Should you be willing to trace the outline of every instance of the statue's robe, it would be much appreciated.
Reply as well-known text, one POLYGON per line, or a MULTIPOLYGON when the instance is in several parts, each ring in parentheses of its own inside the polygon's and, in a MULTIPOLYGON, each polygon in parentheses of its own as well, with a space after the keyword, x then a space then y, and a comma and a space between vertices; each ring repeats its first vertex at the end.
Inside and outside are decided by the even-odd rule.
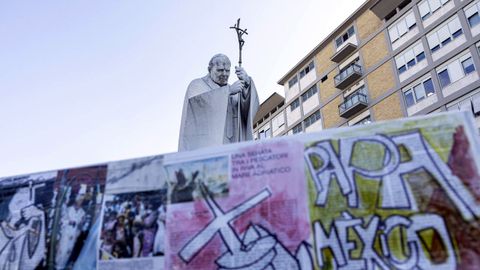
POLYGON ((252 79, 249 88, 248 95, 244 96, 242 93, 234 95, 229 94, 229 85, 223 86, 218 85, 208 76, 193 80, 188 87, 184 102, 181 123, 179 141, 179 151, 192 150, 205 147, 225 144, 253 139, 253 120, 258 109, 259 105, 258 96, 252 79))

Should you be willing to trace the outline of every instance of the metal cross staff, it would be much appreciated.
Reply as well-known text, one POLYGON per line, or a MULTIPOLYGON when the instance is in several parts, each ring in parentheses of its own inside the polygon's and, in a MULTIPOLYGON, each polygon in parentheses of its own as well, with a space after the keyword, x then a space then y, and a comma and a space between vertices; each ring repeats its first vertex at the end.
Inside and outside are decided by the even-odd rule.
POLYGON ((241 29, 240 26, 240 18, 239 18, 234 26, 230 27, 230 29, 235 29, 236 31, 239 44, 239 66, 241 66, 242 62, 242 48, 245 42, 242 37, 245 34, 247 34, 248 36, 247 29, 241 29))
MULTIPOLYGON (((246 33, 248 36, 247 29, 241 29, 240 26, 240 18, 238 18, 237 23, 233 26, 229 28, 231 29, 235 29, 237 35, 239 46, 239 67, 241 67, 242 61, 242 49, 245 42, 242 37, 246 33)), ((241 119, 240 115, 237 119, 237 128, 238 136, 237 141, 241 141, 242 140, 241 136, 240 125, 241 119)), ((237 110, 238 108, 237 114, 240 114, 240 105, 241 97, 241 93, 238 93, 238 103, 237 110)))

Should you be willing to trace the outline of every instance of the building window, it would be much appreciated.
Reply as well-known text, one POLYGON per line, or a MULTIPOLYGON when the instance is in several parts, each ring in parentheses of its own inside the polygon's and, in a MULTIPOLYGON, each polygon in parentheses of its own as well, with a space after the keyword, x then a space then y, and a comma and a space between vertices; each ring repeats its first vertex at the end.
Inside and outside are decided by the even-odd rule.
POLYGON ((294 100, 290 105, 291 112, 292 111, 293 111, 299 107, 300 103, 299 99, 298 98, 294 100))
POLYGON ((358 123, 353 124, 353 126, 359 125, 363 125, 368 124, 372 122, 371 117, 370 115, 366 117, 357 122, 358 123))
POLYGON ((479 24, 480 22, 479 9, 480 11, 480 2, 477 1, 477 3, 474 3, 472 6, 465 8, 465 14, 469 23, 470 27, 473 27, 479 24))
POLYGON ((259 132, 259 138, 257 139, 265 139, 265 130, 264 132, 263 130, 259 132))
POLYGON ((275 131, 284 125, 285 121, 284 117, 283 112, 277 116, 272 120, 273 130, 275 131))
POLYGON ((306 91, 306 92, 301 95, 302 101, 303 102, 304 102, 317 93, 317 86, 315 85, 313 86, 306 91))
POLYGON ((288 82, 289 88, 291 88, 298 82, 298 78, 296 76, 294 77, 288 82))
POLYGON ((346 32, 336 39, 336 44, 337 48, 338 48, 351 37, 356 34, 353 26, 351 26, 346 32))
POLYGON ((423 0, 418 6, 421 18, 424 20, 428 18, 442 7, 447 4, 450 0, 423 0))
POLYGON ((314 63, 312 60, 308 66, 301 71, 300 72, 300 79, 302 78, 311 71, 314 70, 314 63))
POLYGON ((440 82, 442 89, 449 85, 461 79, 467 75, 475 71, 476 69, 472 60, 470 53, 467 54, 449 63, 447 66, 437 70, 437 72, 440 82))
POLYGON ((456 16, 435 30, 427 36, 429 47, 432 53, 438 50, 452 41, 463 34, 463 31, 458 16, 456 16))
POLYGON ((470 57, 463 61, 462 60, 462 65, 464 72, 466 75, 471 73, 475 71, 475 69, 472 58, 470 57))
POLYGON ((421 42, 407 49, 397 56, 395 59, 396 64, 397 68, 399 74, 401 74, 417 64, 418 63, 425 59, 425 55, 422 43, 421 42))
POLYGON ((416 24, 415 17, 413 11, 410 11, 406 16, 400 19, 393 24, 392 25, 388 30, 391 42, 393 43, 400 38, 410 31, 411 29, 415 28, 416 24))
POLYGON ((265 138, 271 138, 272 137, 271 130, 270 128, 269 128, 265 130, 265 138))
POLYGON ((302 126, 302 124, 300 123, 298 124, 294 127, 293 126, 292 133, 294 134, 301 133, 303 131, 302 126))
POLYGON ((259 134, 258 139, 267 139, 272 137, 272 133, 270 128, 266 128, 266 129, 260 131, 259 134))
POLYGON ((308 117, 304 120, 305 126, 305 128, 307 128, 320 119, 320 111, 316 111, 315 113, 308 117))
POLYGON ((469 111, 475 116, 473 117, 479 117, 480 115, 480 91, 479 93, 478 90, 473 93, 466 94, 468 95, 459 98, 448 105, 447 106, 447 110, 450 111, 454 110, 469 111))
POLYGON ((421 101, 427 97, 428 97, 434 94, 435 92, 433 84, 431 78, 429 78, 411 87, 404 91, 404 97, 407 107, 410 107, 421 101))

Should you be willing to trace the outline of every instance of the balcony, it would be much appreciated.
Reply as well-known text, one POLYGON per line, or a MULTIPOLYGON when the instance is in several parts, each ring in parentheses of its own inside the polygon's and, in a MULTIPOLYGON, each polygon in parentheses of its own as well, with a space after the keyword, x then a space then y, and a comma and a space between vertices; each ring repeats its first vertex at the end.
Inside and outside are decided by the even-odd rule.
POLYGON ((331 60, 337 63, 339 63, 347 57, 357 49, 357 47, 356 45, 349 42, 348 42, 340 48, 331 58, 331 60))
POLYGON ((367 96, 363 93, 361 92, 357 92, 345 98, 345 101, 338 106, 340 116, 344 118, 349 118, 368 106, 367 96))
POLYGON ((344 90, 346 88, 360 78, 361 78, 362 74, 362 67, 355 63, 353 63, 348 66, 340 71, 340 72, 334 79, 336 88, 344 90))
POLYGON ((370 8, 373 13, 379 18, 383 20, 388 15, 394 11, 395 11, 397 7, 401 5, 404 1, 405 0, 389 0, 387 1, 377 0, 375 4, 370 8))

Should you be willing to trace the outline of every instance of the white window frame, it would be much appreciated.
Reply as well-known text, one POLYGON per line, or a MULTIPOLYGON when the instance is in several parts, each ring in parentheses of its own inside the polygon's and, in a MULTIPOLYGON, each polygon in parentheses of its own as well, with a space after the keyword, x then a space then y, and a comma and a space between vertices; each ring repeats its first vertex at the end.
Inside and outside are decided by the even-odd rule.
POLYGON ((291 78, 288 82, 288 88, 292 88, 294 85, 298 83, 298 78, 295 74, 295 76, 291 78))
POLYGON ((292 102, 289 107, 290 107, 290 111, 292 112, 299 108, 300 106, 300 100, 301 99, 297 98, 293 101, 292 102), (297 104, 294 106, 292 105, 297 104))
POLYGON ((304 92, 301 96, 302 103, 307 101, 307 100, 319 92, 318 91, 317 85, 313 85, 313 86, 309 88, 306 92, 304 92))
POLYGON ((427 76, 411 84, 402 90, 403 96, 405 103, 406 107, 409 108, 427 99, 427 98, 436 94, 436 90, 432 80, 431 76, 427 76), (433 86, 433 90, 434 92, 427 95, 424 85, 424 83, 428 81, 429 80, 430 80, 433 86), (412 94, 413 99, 414 103, 409 106, 407 102, 407 92, 411 92, 412 94), (416 90, 417 90, 420 85, 423 94, 423 98, 419 99, 417 99, 417 95, 416 90))
POLYGON ((480 24, 476 24, 475 26, 470 25, 469 17, 473 16, 476 12, 480 17, 480 1, 476 1, 474 2, 473 2, 464 8, 464 12, 468 23, 471 29, 472 28, 477 26, 480 25, 480 24))
POLYGON ((448 3, 454 0, 424 0, 419 3, 418 6, 419 11, 422 21, 424 21, 430 17, 436 12, 440 10, 442 8, 448 3), (424 8, 428 8, 428 12, 423 14, 422 9, 424 8))
POLYGON ((299 72, 299 78, 301 79, 307 75, 307 74, 315 69, 315 66, 313 61, 311 61, 306 67, 299 72))
POLYGON ((356 32, 354 26, 352 25, 344 32, 340 35, 335 38, 334 42, 337 49, 341 47, 347 40, 351 38, 351 37, 356 35, 356 32), (339 44, 336 42, 340 39, 342 39, 341 43, 339 44), (345 34, 347 34, 347 38, 345 39, 343 38, 345 34), (351 34, 349 33, 352 28, 353 33, 351 34))
POLYGON ((422 43, 421 40, 419 41, 403 51, 398 55, 395 57, 395 61, 398 75, 399 74, 401 74, 400 69, 400 67, 405 66, 405 71, 401 73, 403 73, 426 59, 425 51, 422 43), (415 64, 411 66, 408 66, 408 64, 411 60, 415 60, 415 64), (418 56, 423 53, 423 57, 424 58, 419 61, 418 60, 418 56), (411 57, 408 56, 413 56, 411 57))
MULTIPOLYGON (((468 75, 465 71, 463 66, 462 63, 469 58, 473 58, 471 54, 468 50, 467 52, 462 53, 458 56, 456 56, 448 62, 445 64, 436 69, 437 76, 439 77, 440 86, 442 89, 447 87, 462 79, 468 75), (440 79, 439 74, 447 69, 447 71, 450 82, 448 85, 442 85, 440 79)), ((473 63, 475 70, 474 72, 477 72, 477 66, 473 63)))
POLYGON ((317 111, 309 116, 304 120, 305 128, 307 128, 316 122, 321 119, 320 111, 318 109, 317 111))
POLYGON ((427 34, 427 39, 430 50, 433 54, 460 36, 464 35, 464 30, 461 25, 458 15, 454 15, 447 20, 439 26, 427 34), (462 33, 456 36, 453 35, 459 31, 462 33), (460 28, 453 28, 457 23, 460 28), (449 39, 448 43, 442 44, 444 42, 449 39), (434 50, 434 48, 438 48, 434 50))
POLYGON ((408 12, 401 18, 394 22, 388 29, 390 40, 392 44, 398 40, 409 32, 417 26, 415 16, 412 9, 408 12))

